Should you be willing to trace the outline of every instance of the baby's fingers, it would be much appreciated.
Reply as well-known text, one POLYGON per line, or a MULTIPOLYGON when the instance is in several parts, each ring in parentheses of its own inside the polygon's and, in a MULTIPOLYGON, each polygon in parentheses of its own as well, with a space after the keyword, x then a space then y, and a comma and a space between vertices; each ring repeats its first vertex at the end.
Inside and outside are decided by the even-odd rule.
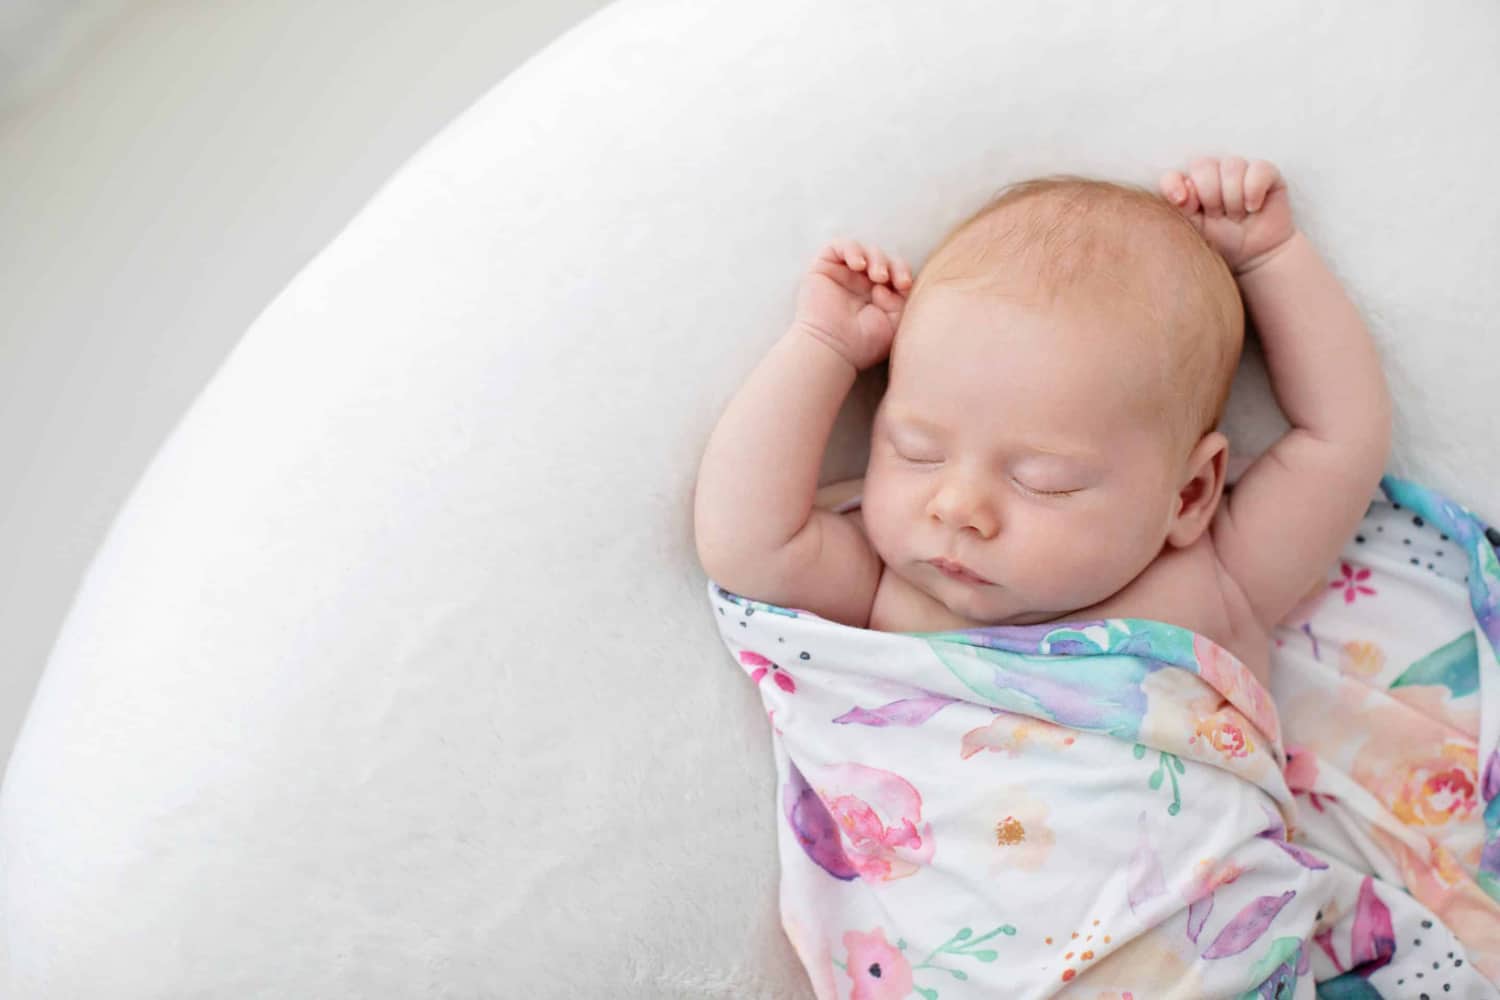
POLYGON ((1159 186, 1166 198, 1201 232, 1202 224, 1201 207, 1196 190, 1191 180, 1178 171, 1172 170, 1163 174, 1159 186))
POLYGON ((836 238, 829 241, 821 250, 811 270, 823 273, 848 291, 861 295, 867 294, 872 283, 862 271, 867 262, 865 253, 856 241, 846 238, 836 238))
POLYGON ((896 290, 904 293, 911 288, 913 280, 910 268, 901 257, 897 256, 893 258, 893 275, 891 283, 896 290))
POLYGON ((1245 212, 1244 186, 1247 162, 1244 158, 1237 156, 1229 156, 1220 161, 1220 178, 1221 196, 1226 216, 1236 221, 1244 220, 1245 212))
POLYGON ((912 279, 910 269, 900 257, 888 257, 880 248, 873 246, 867 247, 855 240, 848 238, 839 238, 830 242, 828 251, 854 271, 867 273, 870 280, 876 283, 888 283, 900 292, 910 287, 912 279))
POLYGON ((1251 212, 1259 211, 1264 204, 1269 192, 1283 182, 1278 170, 1272 163, 1264 160, 1255 160, 1250 163, 1245 180, 1245 208, 1251 212))
POLYGON ((898 313, 905 306, 905 300, 902 295, 883 284, 875 284, 872 289, 871 298, 875 305, 889 313, 898 313))
POLYGON ((856 240, 842 237, 831 240, 825 249, 824 258, 843 265, 855 271, 863 271, 867 265, 868 259, 863 247, 856 240))
POLYGON ((1223 215, 1223 206, 1220 189, 1220 171, 1218 161, 1212 158, 1203 157, 1194 160, 1189 169, 1189 174, 1193 185, 1196 189, 1204 215, 1212 217, 1223 215))
POLYGON ((913 280, 909 265, 898 255, 887 255, 873 247, 872 254, 879 262, 871 266, 871 277, 878 282, 884 282, 897 292, 903 294, 910 290, 913 280))
POLYGON ((877 283, 886 283, 895 288, 899 288, 898 280, 904 268, 899 258, 890 259, 879 247, 870 247, 870 265, 868 271, 870 278, 877 283))

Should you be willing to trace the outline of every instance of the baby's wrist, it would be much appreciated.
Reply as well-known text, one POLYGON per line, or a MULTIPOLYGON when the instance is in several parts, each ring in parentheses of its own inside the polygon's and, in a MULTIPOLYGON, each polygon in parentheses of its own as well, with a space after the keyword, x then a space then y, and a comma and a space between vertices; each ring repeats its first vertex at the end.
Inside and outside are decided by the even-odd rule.
POLYGON ((1289 236, 1280 243, 1233 268, 1232 273, 1237 280, 1262 267, 1289 249, 1302 235, 1299 229, 1294 228, 1289 236))

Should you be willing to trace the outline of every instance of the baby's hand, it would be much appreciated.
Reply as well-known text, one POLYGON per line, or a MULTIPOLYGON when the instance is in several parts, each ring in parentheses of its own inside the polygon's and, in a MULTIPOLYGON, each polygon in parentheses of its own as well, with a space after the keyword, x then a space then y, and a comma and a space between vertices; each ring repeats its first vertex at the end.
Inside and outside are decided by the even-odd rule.
POLYGON ((1187 177, 1177 171, 1167 171, 1160 180, 1161 192, 1224 258, 1236 278, 1264 263, 1287 245, 1295 231, 1286 186, 1276 166, 1264 160, 1247 161, 1235 155, 1221 159, 1203 157, 1193 160, 1187 177))
POLYGON ((834 349, 860 371, 886 360, 913 282, 909 267, 898 256, 889 258, 877 248, 866 249, 853 239, 834 239, 823 248, 808 271, 799 290, 794 326, 801 327, 834 349))

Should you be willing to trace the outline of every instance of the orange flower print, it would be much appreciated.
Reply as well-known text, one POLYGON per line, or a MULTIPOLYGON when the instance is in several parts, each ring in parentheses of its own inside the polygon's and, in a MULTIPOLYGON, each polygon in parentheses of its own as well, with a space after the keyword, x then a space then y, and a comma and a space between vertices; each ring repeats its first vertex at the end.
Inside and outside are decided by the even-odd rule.
POLYGON ((1378 790, 1396 816, 1409 825, 1433 827, 1468 818, 1477 807, 1477 752, 1474 746, 1449 740, 1445 742, 1438 756, 1408 762, 1391 776, 1378 790))
POLYGON ((1220 692, 1247 717, 1250 723, 1260 728, 1263 734, 1274 743, 1280 740, 1280 724, 1276 707, 1269 692, 1232 653, 1200 634, 1193 633, 1193 653, 1199 667, 1198 675, 1220 692))
POLYGON ((1055 834, 1047 822, 1050 810, 1046 802, 1031 796, 1023 786, 1012 785, 997 788, 992 799, 996 806, 990 811, 994 826, 990 832, 994 849, 990 875, 998 875, 1002 869, 1011 868, 1027 871, 1035 871, 1042 867, 1055 845, 1055 834))
POLYGON ((901 1000, 912 992, 914 984, 912 971, 909 963, 900 950, 887 941, 883 929, 877 928, 870 932, 846 931, 842 940, 848 953, 847 973, 853 982, 850 1000, 901 1000))
POLYGON ((1371 576, 1371 570, 1365 566, 1356 571, 1346 562, 1341 562, 1341 578, 1333 581, 1329 585, 1329 589, 1337 590, 1342 588, 1346 604, 1354 602, 1357 593, 1375 596, 1376 591, 1372 588, 1366 586, 1362 583, 1371 576))
POLYGON ((1374 678, 1385 666, 1386 658, 1382 648, 1374 642, 1358 640, 1344 642, 1340 648, 1340 669, 1343 674, 1365 679, 1374 678))
POLYGON ((1191 902, 1209 895, 1222 885, 1235 881, 1245 870, 1241 865, 1226 859, 1207 858, 1199 860, 1195 866, 1190 881, 1182 888, 1182 896, 1185 901, 1191 902))
POLYGON ((1216 751, 1228 758, 1244 757, 1255 750, 1255 745, 1246 732, 1243 717, 1236 713, 1219 712, 1200 719, 1195 726, 1195 734, 1188 742, 1194 742, 1201 738, 1216 751))

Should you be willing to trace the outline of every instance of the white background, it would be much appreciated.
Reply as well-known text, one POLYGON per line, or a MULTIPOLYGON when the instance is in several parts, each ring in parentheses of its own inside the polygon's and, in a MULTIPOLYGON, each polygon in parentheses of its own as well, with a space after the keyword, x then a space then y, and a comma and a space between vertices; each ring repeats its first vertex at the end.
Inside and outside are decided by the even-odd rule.
POLYGON ((76 588, 107 527, 162 441, 254 318, 286 283, 426 140, 523 61, 607 3, 603 0, 278 0, 234 3, 109 0, 9 0, 0 6, 0 774, 76 588))

